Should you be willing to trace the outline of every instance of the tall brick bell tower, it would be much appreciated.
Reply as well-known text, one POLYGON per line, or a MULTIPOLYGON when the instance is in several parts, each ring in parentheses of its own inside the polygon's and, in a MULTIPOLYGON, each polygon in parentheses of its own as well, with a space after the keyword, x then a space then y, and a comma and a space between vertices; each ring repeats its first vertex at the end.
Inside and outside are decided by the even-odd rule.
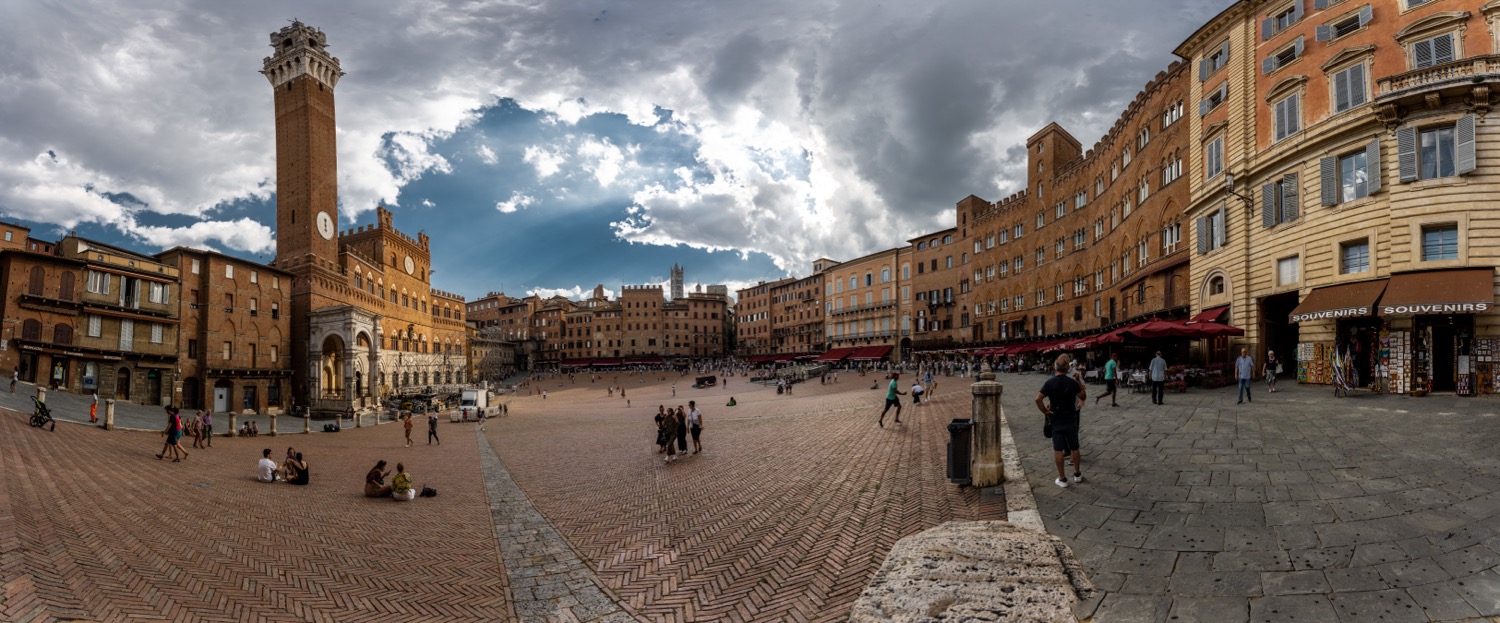
POLYGON ((309 312, 346 303, 336 292, 343 281, 338 272, 338 204, 334 88, 342 75, 339 60, 328 53, 325 33, 295 20, 291 25, 269 35, 274 54, 264 59, 262 73, 269 80, 274 93, 277 169, 277 252, 273 264, 295 274, 291 295, 291 331, 294 395, 298 405, 308 405, 309 312))

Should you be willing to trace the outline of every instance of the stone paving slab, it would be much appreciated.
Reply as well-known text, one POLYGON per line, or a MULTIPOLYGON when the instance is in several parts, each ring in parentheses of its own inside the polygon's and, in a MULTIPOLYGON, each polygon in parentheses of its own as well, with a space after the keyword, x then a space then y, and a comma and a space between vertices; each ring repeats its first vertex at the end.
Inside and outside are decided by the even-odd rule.
POLYGON ((1076 550, 1104 597, 1079 614, 1097 621, 1161 620, 1171 612, 1181 620, 1320 621, 1455 621, 1500 615, 1500 463, 1492 449, 1500 445, 1500 398, 1356 396, 1336 400, 1326 388, 1286 384, 1275 394, 1259 393, 1255 402, 1236 406, 1233 388, 1176 393, 1160 408, 1139 395, 1120 395, 1120 408, 1085 407, 1081 432, 1085 484, 1055 488, 1050 442, 1039 435, 1041 420, 1031 400, 1046 377, 1039 374, 1004 374, 1006 413, 1047 529, 1076 550))

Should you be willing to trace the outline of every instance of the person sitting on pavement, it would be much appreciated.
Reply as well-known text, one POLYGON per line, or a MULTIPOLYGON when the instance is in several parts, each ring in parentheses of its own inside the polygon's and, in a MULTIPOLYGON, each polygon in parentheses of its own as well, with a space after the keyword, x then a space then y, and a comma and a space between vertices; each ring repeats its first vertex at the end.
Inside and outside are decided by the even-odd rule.
POLYGON ((294 472, 293 463, 296 457, 296 453, 293 447, 288 447, 281 465, 281 476, 285 479, 290 480, 294 472))
POLYGON ((274 482, 278 480, 276 463, 270 458, 272 450, 269 448, 264 448, 262 458, 258 461, 257 470, 257 481, 269 483, 274 482))
POLYGON ((295 454, 294 458, 288 464, 292 472, 287 479, 287 483, 295 485, 307 485, 310 481, 310 470, 303 458, 303 454, 299 452, 295 454))
POLYGON ((385 497, 391 494, 392 490, 390 486, 384 484, 384 480, 391 472, 385 469, 387 463, 383 460, 379 460, 375 466, 367 474, 365 484, 365 497, 385 497))
POLYGON ((393 477, 391 498, 400 501, 411 501, 416 495, 416 491, 413 489, 411 476, 405 471, 404 464, 398 463, 396 467, 397 474, 393 477))
POLYGON ((728 403, 725 405, 730 407, 738 405, 735 399, 735 398, 731 396, 728 403))

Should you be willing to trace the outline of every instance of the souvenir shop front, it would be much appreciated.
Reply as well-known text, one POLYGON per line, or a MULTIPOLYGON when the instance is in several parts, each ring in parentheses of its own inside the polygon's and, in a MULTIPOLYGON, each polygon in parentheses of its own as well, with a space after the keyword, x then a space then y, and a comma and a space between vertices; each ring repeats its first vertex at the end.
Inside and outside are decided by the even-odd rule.
POLYGON ((1383 390, 1382 341, 1386 336, 1386 327, 1377 313, 1377 304, 1388 285, 1387 278, 1315 288, 1293 311, 1289 321, 1300 326, 1300 338, 1295 355, 1298 382, 1320 384, 1340 384, 1346 388, 1367 388, 1379 391, 1383 390))
POLYGON ((1390 386, 1393 392, 1420 395, 1432 392, 1449 392, 1464 395, 1496 393, 1495 372, 1500 366, 1493 354, 1500 345, 1500 338, 1477 336, 1478 318, 1494 309, 1494 270, 1489 267, 1394 274, 1380 304, 1380 313, 1390 328, 1389 352, 1390 386))
POLYGON ((1396 273, 1389 278, 1314 289, 1292 315, 1291 321, 1302 323, 1304 340, 1297 345, 1298 382, 1334 385, 1341 389, 1366 389, 1379 393, 1424 395, 1433 392, 1450 392, 1459 395, 1500 392, 1495 373, 1500 373, 1500 337, 1477 337, 1478 317, 1494 309, 1494 271, 1491 267, 1396 273))

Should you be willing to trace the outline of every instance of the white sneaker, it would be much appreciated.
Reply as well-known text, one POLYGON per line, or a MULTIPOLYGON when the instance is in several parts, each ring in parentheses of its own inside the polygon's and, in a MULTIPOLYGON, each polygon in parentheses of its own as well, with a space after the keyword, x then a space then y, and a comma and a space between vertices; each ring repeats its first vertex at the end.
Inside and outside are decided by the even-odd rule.
POLYGON ((1058 478, 1053 482, 1060 488, 1068 488, 1068 483, 1064 479, 1058 478))
POLYGON ((1080 483, 1084 480, 1083 476, 1079 473, 1075 473, 1072 478, 1072 483, 1080 483))

